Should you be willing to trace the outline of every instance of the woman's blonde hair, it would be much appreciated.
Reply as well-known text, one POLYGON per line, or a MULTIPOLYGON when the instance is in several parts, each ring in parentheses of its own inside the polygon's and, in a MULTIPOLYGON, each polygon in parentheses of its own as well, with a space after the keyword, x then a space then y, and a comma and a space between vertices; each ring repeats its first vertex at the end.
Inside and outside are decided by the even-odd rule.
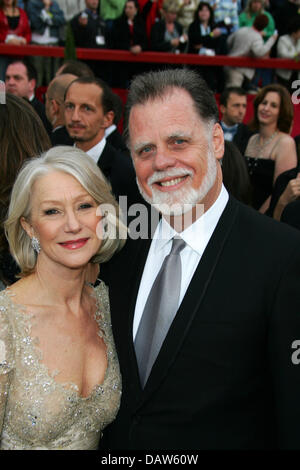
POLYGON ((124 246, 127 236, 127 227, 121 222, 119 206, 111 192, 111 188, 96 163, 84 152, 78 148, 67 146, 58 146, 51 149, 34 159, 27 161, 21 170, 13 186, 7 219, 4 224, 6 234, 12 255, 21 269, 20 276, 25 276, 34 272, 37 256, 31 245, 31 240, 21 225, 21 217, 30 220, 31 210, 31 196, 34 183, 41 177, 52 172, 62 172, 73 176, 102 208, 102 225, 103 238, 99 250, 90 261, 100 263, 109 260, 114 253, 124 246))

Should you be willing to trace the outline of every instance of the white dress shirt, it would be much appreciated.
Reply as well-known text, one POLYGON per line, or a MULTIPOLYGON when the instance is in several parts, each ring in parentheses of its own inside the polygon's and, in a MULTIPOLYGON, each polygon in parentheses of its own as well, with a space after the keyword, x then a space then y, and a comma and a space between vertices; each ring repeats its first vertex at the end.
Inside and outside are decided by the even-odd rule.
MULTIPOLYGON (((216 201, 207 211, 185 230, 178 234, 186 243, 185 248, 180 253, 182 265, 182 272, 181 287, 178 308, 181 303, 193 276, 199 262, 220 218, 229 198, 228 193, 222 184, 222 188, 216 201)), ((163 263, 165 257, 170 253, 172 245, 172 239, 177 233, 162 217, 157 227, 153 237, 141 280, 136 303, 133 326, 133 339, 135 337, 144 309, 149 293, 163 263)))
MULTIPOLYGON (((95 162, 97 165, 102 153, 106 143, 106 139, 104 136, 100 142, 99 142, 93 147, 86 152, 95 162)), ((75 144, 74 144, 75 146, 77 145, 75 144)))
POLYGON ((112 125, 105 129, 105 137, 107 137, 113 132, 115 131, 113 130, 117 129, 117 126, 115 124, 112 124, 112 125))

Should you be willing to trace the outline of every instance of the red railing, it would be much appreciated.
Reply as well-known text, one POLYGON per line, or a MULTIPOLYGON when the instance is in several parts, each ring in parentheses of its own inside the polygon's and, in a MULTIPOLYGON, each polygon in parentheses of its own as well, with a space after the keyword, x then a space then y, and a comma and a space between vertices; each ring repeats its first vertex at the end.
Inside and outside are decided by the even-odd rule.
MULTIPOLYGON (((120 62, 137 62, 152 63, 189 64, 219 66, 232 66, 258 68, 280 68, 300 70, 300 63, 294 60, 275 58, 269 58, 263 59, 240 57, 231 57, 224 55, 212 56, 206 56, 194 54, 178 54, 159 52, 145 52, 135 55, 127 51, 103 49, 94 49, 76 48, 76 54, 78 59, 111 61, 120 62)), ((4 44, 0 44, 0 55, 25 56, 32 56, 36 55, 41 56, 64 57, 65 51, 63 47, 29 45, 23 46, 16 46, 4 44)))

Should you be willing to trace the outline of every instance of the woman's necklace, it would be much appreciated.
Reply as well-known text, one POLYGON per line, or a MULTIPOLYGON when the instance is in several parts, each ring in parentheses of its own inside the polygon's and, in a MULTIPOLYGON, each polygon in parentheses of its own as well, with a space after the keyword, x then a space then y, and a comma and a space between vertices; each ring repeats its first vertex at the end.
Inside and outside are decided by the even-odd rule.
POLYGON ((255 148, 256 158, 263 158, 263 151, 268 145, 275 137, 278 133, 278 131, 277 129, 274 133, 261 144, 260 141, 260 136, 258 133, 257 139, 257 143, 255 144, 255 148))

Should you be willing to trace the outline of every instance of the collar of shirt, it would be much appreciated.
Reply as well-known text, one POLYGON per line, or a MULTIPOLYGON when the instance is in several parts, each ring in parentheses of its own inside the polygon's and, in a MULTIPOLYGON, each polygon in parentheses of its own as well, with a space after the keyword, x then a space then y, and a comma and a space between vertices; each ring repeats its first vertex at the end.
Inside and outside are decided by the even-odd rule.
POLYGON ((53 133, 59 129, 63 127, 63 125, 60 125, 52 129, 52 133, 53 133))
POLYGON ((223 184, 220 193, 213 205, 200 217, 190 226, 179 234, 170 226, 166 220, 162 217, 153 237, 153 242, 155 243, 154 250, 157 253, 164 248, 165 245, 170 242, 175 235, 179 235, 186 243, 189 247, 201 256, 204 251, 224 209, 228 201, 228 193, 223 184))
POLYGON ((118 127, 114 124, 112 124, 112 125, 105 129, 105 137, 107 137, 118 127))
POLYGON ((88 8, 86 8, 85 11, 88 14, 94 18, 92 19, 97 19, 99 15, 98 14, 98 13, 88 8))
POLYGON ((233 125, 234 126, 228 126, 222 121, 221 120, 221 125, 223 130, 227 132, 235 133, 236 132, 238 127, 238 123, 233 125))
POLYGON ((203 36, 206 35, 210 34, 211 30, 210 26, 207 26, 205 29, 204 25, 200 24, 200 27, 201 33, 203 36))
MULTIPOLYGON (((99 142, 93 147, 86 152, 95 162, 96 163, 98 163, 106 143, 106 139, 104 136, 100 142, 99 142)), ((76 146, 76 143, 73 145, 76 146)))

